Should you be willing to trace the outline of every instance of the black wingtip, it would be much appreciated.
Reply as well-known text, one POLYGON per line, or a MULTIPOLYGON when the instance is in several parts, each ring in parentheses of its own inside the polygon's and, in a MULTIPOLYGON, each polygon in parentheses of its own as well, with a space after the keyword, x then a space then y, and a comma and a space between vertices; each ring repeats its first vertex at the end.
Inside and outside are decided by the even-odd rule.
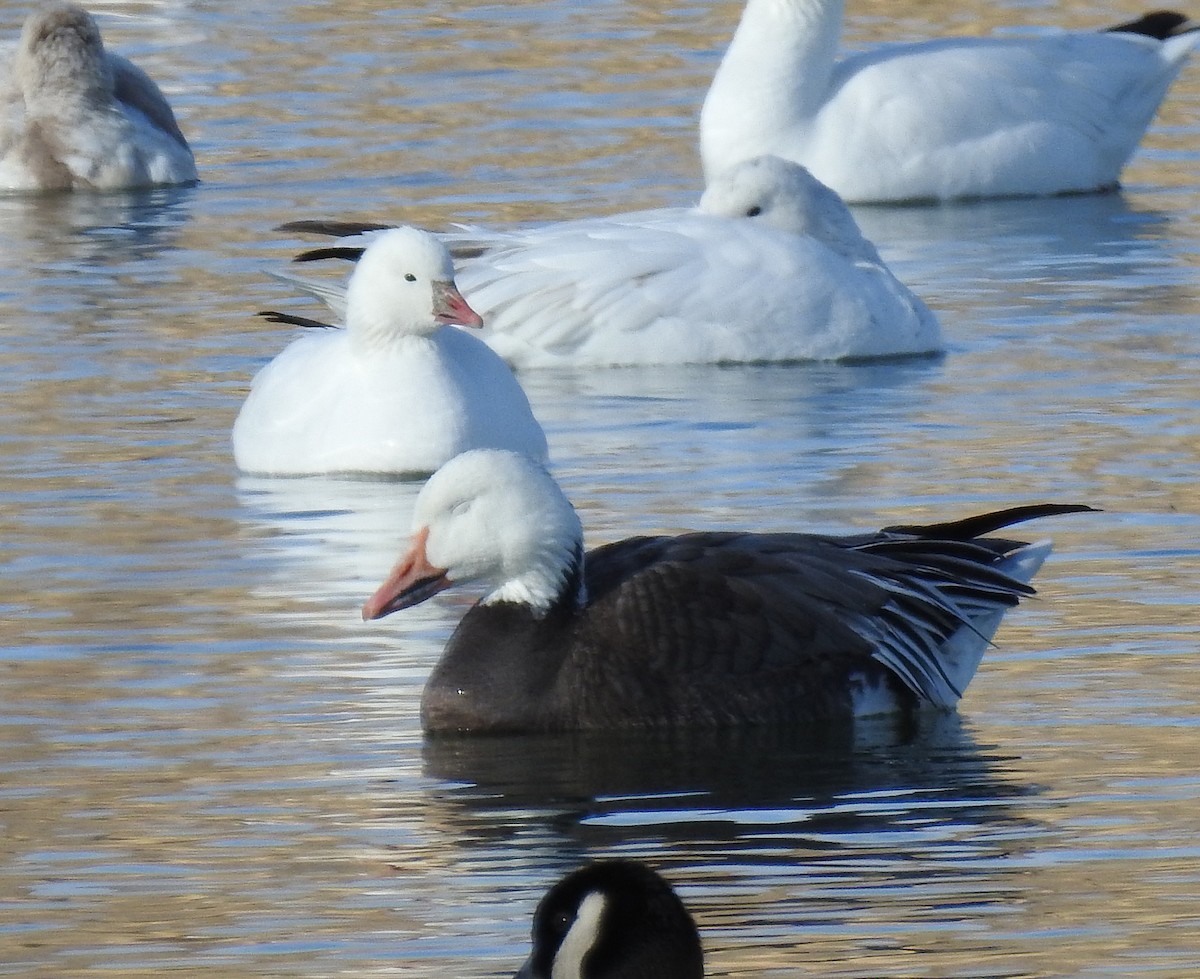
POLYGON ((1139 34, 1161 40, 1200 29, 1200 25, 1192 24, 1188 17, 1175 11, 1159 10, 1147 13, 1136 19, 1107 29, 1107 32, 1139 34))
POLYGON ((321 248, 313 249, 302 252, 293 258, 293 262, 298 263, 310 262, 331 259, 339 259, 357 262, 365 251, 365 247, 330 246, 321 248))
POLYGON ((954 521, 925 525, 898 525, 885 528, 883 532, 913 535, 918 537, 957 540, 970 540, 1018 523, 1049 516, 1085 512, 1103 512, 1096 508, 1082 504, 1058 504, 1043 503, 1016 506, 973 516, 954 521))
POLYGON ((276 227, 275 230, 281 232, 323 235, 333 237, 344 237, 371 232, 387 230, 396 226, 394 225, 379 223, 314 219, 287 222, 276 227))
POLYGON ((302 327, 306 328, 335 329, 333 325, 310 318, 278 311, 269 310, 267 311, 259 311, 256 315, 264 318, 270 322, 302 327))

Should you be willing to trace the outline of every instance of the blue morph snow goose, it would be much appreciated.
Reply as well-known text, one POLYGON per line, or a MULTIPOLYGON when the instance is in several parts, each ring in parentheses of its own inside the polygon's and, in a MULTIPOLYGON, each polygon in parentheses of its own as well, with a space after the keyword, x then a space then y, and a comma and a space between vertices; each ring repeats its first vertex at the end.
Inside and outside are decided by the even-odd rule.
POLYGON ((416 498, 411 547, 362 610, 367 620, 416 605, 449 586, 478 582, 487 594, 463 616, 424 689, 421 711, 425 730, 501 732, 801 723, 957 705, 1004 613, 1032 591, 1028 583, 1050 550, 1049 541, 1032 544, 981 535, 1030 518, 1088 509, 1072 505, 1039 505, 928 526, 900 527, 843 537, 797 533, 710 532, 625 539, 584 553, 580 518, 544 467, 517 453, 481 450, 455 457, 430 478, 416 498))

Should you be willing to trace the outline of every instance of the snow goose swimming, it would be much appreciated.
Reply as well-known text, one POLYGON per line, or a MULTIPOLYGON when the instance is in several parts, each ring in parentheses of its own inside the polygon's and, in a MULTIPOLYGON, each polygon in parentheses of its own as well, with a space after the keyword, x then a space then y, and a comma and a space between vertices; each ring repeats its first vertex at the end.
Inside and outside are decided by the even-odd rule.
POLYGON ((0 126, 0 190, 126 189, 191 183, 197 179, 193 155, 162 92, 149 76, 127 59, 105 50, 96 21, 84 10, 73 3, 50 3, 29 14, 16 53, 9 51, 8 77, 1 82, 0 126))
MULTIPOLYGON (((771 156, 744 162, 713 181, 696 208, 668 208, 565 222, 523 230, 493 231, 471 227, 439 235, 456 256, 458 284, 490 325, 485 341, 515 368, 700 363, 777 362, 931 354, 943 349, 940 329, 934 314, 895 277, 861 233, 842 200, 800 166, 771 156)), ((327 248, 305 252, 299 259, 357 256, 360 244, 382 225, 302 220, 283 229, 354 236, 327 248)), ((338 290, 294 278, 290 281, 339 308, 338 290)))
POLYGON ((666 880, 644 863, 623 859, 588 862, 553 885, 537 905, 531 931, 531 955, 513 979, 550 979, 562 976, 585 979, 703 979, 703 955, 698 929, 689 912, 666 880))
POLYGON ((1050 550, 1049 541, 1032 544, 979 536, 1022 520, 1089 509, 1068 504, 1023 507, 953 522, 840 537, 797 533, 764 534, 715 532, 624 539, 584 554, 580 519, 548 471, 521 455, 492 449, 463 453, 436 472, 416 497, 411 548, 363 608, 363 619, 374 619, 417 604, 449 586, 478 581, 488 592, 462 619, 423 689, 421 720, 426 731, 513 732, 814 722, 907 711, 925 705, 952 710, 968 684, 1004 612, 1034 590, 1027 584, 1050 550))
MULTIPOLYGON (((522 390, 506 364, 480 340, 447 324, 480 327, 483 323, 454 286, 451 256, 434 236, 413 228, 398 228, 376 237, 356 267, 348 284, 345 329, 310 329, 259 372, 235 423, 232 438, 235 461, 242 471, 264 475, 305 475, 331 473, 413 476, 429 474, 450 458, 472 447, 503 447, 545 459, 547 443, 522 390)), ((267 313, 275 321, 325 326, 285 314, 267 313)))
POLYGON ((1116 188, 1119 176, 1200 34, 1182 15, 1163 11, 1104 32, 1057 32, 889 45, 837 59, 844 0, 748 0, 740 23, 710 87, 700 117, 700 144, 705 173, 709 179, 744 159, 769 152, 800 162, 850 202, 908 201, 1085 192, 1116 188))

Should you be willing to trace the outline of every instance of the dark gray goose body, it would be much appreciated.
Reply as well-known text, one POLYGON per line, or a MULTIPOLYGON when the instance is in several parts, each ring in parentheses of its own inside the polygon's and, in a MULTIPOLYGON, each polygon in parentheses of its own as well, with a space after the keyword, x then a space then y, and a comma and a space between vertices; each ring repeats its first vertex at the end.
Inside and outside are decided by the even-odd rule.
POLYGON ((1034 591, 1028 584, 1050 547, 983 535, 1019 521, 1088 508, 1054 505, 1018 508, 956 522, 842 537, 807 534, 704 533, 627 539, 583 553, 578 518, 552 479, 539 466, 511 453, 475 452, 458 456, 432 477, 417 500, 414 547, 363 609, 373 619, 420 602, 453 583, 484 580, 493 590, 464 616, 425 686, 421 722, 428 731, 531 731, 797 723, 909 710, 925 705, 951 710, 961 696, 1004 612, 1034 591))

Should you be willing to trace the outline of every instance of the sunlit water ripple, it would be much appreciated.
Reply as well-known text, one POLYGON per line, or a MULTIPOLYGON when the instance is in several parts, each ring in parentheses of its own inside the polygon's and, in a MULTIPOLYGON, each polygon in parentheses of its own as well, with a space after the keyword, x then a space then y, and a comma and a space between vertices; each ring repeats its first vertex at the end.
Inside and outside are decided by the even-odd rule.
MULTIPOLYGON (((134 195, 0 200, 0 400, 0 542, 5 566, 0 679, 0 975, 483 976, 510 974, 524 955, 531 907, 551 880, 588 856, 634 854, 665 870, 697 915, 713 976, 1194 976, 1200 880, 1197 642, 1200 625, 1200 424, 1197 420, 1200 68, 1187 68, 1116 197, 859 210, 861 223, 903 277, 940 312, 950 348, 945 358, 878 364, 531 373, 521 378, 549 435, 556 470, 596 543, 633 532, 704 527, 853 529, 1044 499, 1088 501, 1105 512, 1043 522, 1057 549, 1039 578, 1041 596, 1010 617, 956 716, 838 731, 671 736, 424 740, 415 719, 422 681, 471 596, 454 595, 368 626, 356 611, 399 552, 415 485, 238 477, 227 435, 252 373, 288 339, 252 313, 290 300, 263 270, 283 266, 297 243, 271 229, 295 216, 351 214, 426 223, 531 221, 693 201, 699 188, 693 117, 741 6, 536 2, 517 5, 296 2, 263 4, 95 3, 111 47, 134 56, 162 82, 195 146, 204 181, 198 188, 134 195)), ((955 6, 851 0, 848 44, 1037 20, 1091 27, 1126 16, 1094 1, 1043 6, 968 0, 955 6)), ((6 33, 14 32, 26 6, 0 1, 6 33)))

